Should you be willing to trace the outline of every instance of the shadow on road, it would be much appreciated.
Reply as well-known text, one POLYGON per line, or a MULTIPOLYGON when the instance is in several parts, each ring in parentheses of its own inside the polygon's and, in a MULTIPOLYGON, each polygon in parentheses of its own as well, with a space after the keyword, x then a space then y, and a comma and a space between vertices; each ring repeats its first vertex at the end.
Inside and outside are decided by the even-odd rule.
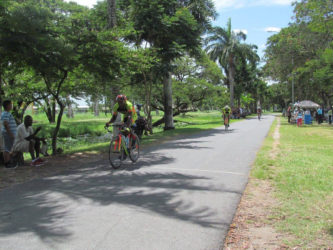
POLYGON ((190 191, 204 191, 227 192, 241 194, 236 190, 229 190, 223 186, 218 188, 211 185, 199 184, 200 180, 209 180, 209 178, 191 174, 147 172, 143 170, 139 172, 134 171, 143 167, 173 163, 176 159, 154 152, 156 149, 181 148, 199 150, 203 147, 190 145, 194 143, 198 145, 208 137, 237 132, 237 130, 214 129, 195 134, 180 136, 176 139, 166 141, 159 145, 149 146, 145 149, 145 154, 136 165, 129 164, 126 168, 115 171, 111 170, 107 161, 88 162, 73 171, 66 171, 51 177, 31 181, 0 192, 0 236, 11 235, 22 233, 33 233, 45 242, 51 244, 57 242, 64 242, 72 236, 71 228, 77 220, 75 214, 86 209, 88 214, 92 204, 102 207, 117 204, 136 208, 147 213, 154 213, 199 225, 203 227, 217 228, 230 225, 228 222, 214 220, 215 211, 208 206, 194 207, 193 203, 179 199, 179 192, 190 191), (184 141, 184 139, 192 139, 192 141, 184 141))

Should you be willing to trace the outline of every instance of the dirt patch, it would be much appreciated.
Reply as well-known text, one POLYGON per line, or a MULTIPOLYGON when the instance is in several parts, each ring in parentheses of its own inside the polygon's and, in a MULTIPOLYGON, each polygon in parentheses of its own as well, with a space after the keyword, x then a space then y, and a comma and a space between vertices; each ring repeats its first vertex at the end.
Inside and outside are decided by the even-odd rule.
POLYGON ((278 152, 278 148, 280 144, 280 134, 279 132, 281 124, 280 119, 280 117, 278 117, 277 120, 277 125, 274 131, 273 136, 274 141, 272 147, 272 149, 270 153, 270 155, 274 160, 277 156, 278 152))
POLYGON ((224 244, 224 249, 288 249, 289 247, 285 245, 283 241, 292 239, 288 235, 277 232, 271 225, 273 222, 270 217, 272 208, 279 205, 277 201, 273 197, 274 190, 273 189, 268 181, 259 180, 255 179, 251 179, 248 184, 241 200, 224 244))
POLYGON ((51 176, 59 172, 66 170, 70 170, 74 169, 79 168, 84 164, 91 162, 95 162, 96 160, 107 159, 107 156, 104 154, 98 154, 98 157, 93 157, 93 155, 89 153, 75 153, 77 154, 67 155, 50 156, 42 159, 47 160, 47 161, 44 165, 37 167, 30 166, 30 162, 26 161, 24 166, 21 166, 15 169, 7 169, 3 167, 0 168, 0 191, 4 189, 12 186, 18 184, 37 178, 51 176))

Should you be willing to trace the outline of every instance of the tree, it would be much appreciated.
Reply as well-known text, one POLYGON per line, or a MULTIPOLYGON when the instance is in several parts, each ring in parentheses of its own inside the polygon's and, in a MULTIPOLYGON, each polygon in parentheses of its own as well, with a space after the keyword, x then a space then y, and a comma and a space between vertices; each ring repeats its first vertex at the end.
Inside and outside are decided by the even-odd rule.
POLYGON ((236 33, 231 29, 231 19, 229 19, 227 25, 226 29, 219 27, 214 27, 211 31, 209 35, 206 39, 206 43, 207 45, 206 50, 210 56, 212 60, 218 62, 220 66, 224 69, 228 79, 227 84, 229 86, 230 94, 230 106, 234 108, 234 93, 235 83, 236 65, 241 59, 245 59, 249 58, 251 59, 255 57, 253 54, 257 46, 246 44, 241 43, 241 41, 246 39, 246 35, 242 32, 236 33))
MULTIPOLYGON (((302 0, 294 3, 295 22, 289 25, 289 27, 283 29, 277 34, 269 38, 266 51, 265 52, 266 64, 264 68, 266 75, 278 81, 284 86, 286 82, 295 83, 296 100, 306 99, 310 99, 326 105, 331 103, 333 94, 332 89, 331 70, 332 62, 329 60, 332 48, 333 34, 333 18, 332 20, 333 7, 331 1, 327 0, 302 0)), ((290 90, 290 85, 287 86, 290 90)))
POLYGON ((173 60, 182 56, 186 52, 195 53, 200 48, 201 36, 209 26, 211 18, 214 18, 215 14, 214 6, 211 0, 182 1, 172 0, 131 0, 129 5, 130 11, 130 17, 134 28, 138 33, 134 40, 138 44, 144 42, 148 42, 157 51, 161 64, 161 75, 163 78, 163 86, 165 118, 165 130, 174 129, 173 120, 172 82, 171 78, 172 66, 173 60))

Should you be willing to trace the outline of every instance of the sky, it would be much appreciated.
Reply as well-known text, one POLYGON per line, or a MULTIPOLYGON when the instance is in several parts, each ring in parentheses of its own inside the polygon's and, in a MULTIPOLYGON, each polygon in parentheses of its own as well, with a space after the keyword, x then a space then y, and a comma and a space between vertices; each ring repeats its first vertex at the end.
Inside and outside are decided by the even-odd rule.
MULTIPOLYGON (((226 27, 228 19, 231 18, 231 23, 233 31, 242 30, 247 36, 246 43, 258 45, 258 53, 261 58, 263 57, 267 38, 277 32, 282 28, 287 27, 290 22, 292 22, 293 8, 291 4, 293 0, 213 0, 219 16, 213 22, 214 26, 226 27)), ((73 1, 78 3, 78 4, 87 6, 91 8, 99 0, 65 0, 68 1, 73 1)))

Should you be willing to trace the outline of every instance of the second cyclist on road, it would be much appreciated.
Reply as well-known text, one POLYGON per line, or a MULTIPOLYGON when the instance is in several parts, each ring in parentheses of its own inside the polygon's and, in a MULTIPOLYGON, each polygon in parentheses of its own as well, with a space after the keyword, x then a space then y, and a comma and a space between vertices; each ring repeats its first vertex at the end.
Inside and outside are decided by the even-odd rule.
POLYGON ((222 114, 224 122, 224 123, 226 130, 229 126, 230 116, 231 110, 229 106, 227 105, 222 109, 222 113, 224 114, 222 114))

